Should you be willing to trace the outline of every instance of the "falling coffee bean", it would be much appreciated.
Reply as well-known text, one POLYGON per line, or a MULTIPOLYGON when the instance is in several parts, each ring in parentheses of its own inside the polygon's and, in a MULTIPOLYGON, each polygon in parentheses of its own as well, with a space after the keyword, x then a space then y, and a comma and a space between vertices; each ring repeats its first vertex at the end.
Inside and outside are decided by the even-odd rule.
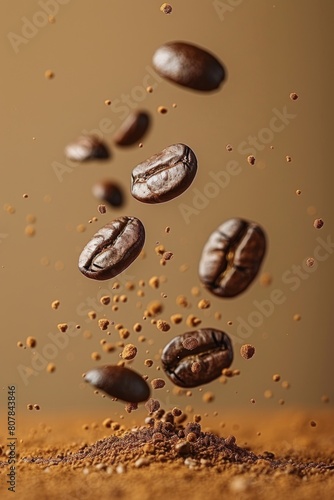
POLYGON ((142 402, 148 400, 150 396, 150 389, 148 385, 141 375, 127 367, 107 365, 102 367, 92 369, 85 374, 84 380, 114 398, 120 399, 125 402, 136 403, 142 402))
POLYGON ((99 200, 105 202, 109 204, 113 207, 121 207, 124 202, 124 196, 123 191, 119 185, 114 182, 110 180, 103 180, 94 184, 92 188, 92 192, 95 197, 99 200))
POLYGON ((258 272, 266 251, 266 239, 264 231, 258 224, 241 219, 237 218, 228 220, 221 225, 212 233, 204 247, 200 261, 199 268, 199 276, 201 281, 207 288, 211 292, 215 295, 221 297, 234 297, 244 291, 249 286, 256 276, 258 272))
POLYGON ((137 143, 142 139, 148 130, 150 123, 150 117, 148 113, 143 111, 132 111, 124 121, 119 129, 113 138, 114 142, 119 146, 130 146, 137 143))
POLYGON ((136 199, 145 203, 159 203, 168 201, 178 196, 186 190, 192 182, 196 174, 197 168, 197 160, 193 151, 187 146, 183 144, 175 144, 166 148, 161 152, 153 156, 135 167, 132 172, 131 183, 131 193, 136 199))
POLYGON ((184 42, 170 42, 163 45, 157 49, 153 56, 153 66, 159 75, 177 84, 193 89, 203 91, 209 91, 217 89, 221 84, 225 78, 225 69, 215 56, 203 49, 195 45, 184 42))
POLYGON ((145 239, 145 230, 143 225, 140 220, 134 217, 123 216, 110 222, 99 230, 85 247, 82 252, 79 258, 79 270, 87 277, 98 280, 106 280, 114 277, 119 274, 131 264, 138 256, 142 249, 145 239))
POLYGON ((65 148, 65 155, 69 160, 76 161, 86 161, 96 159, 108 159, 110 156, 110 152, 108 148, 105 143, 101 141, 98 137, 94 136, 90 136, 80 136, 75 142, 68 144, 65 148))
POLYGON ((205 328, 183 334, 172 339, 165 347, 162 352, 161 359, 163 368, 166 374, 172 381, 175 384, 182 387, 194 387, 208 383, 221 375, 223 369, 229 367, 233 360, 233 350, 231 341, 227 334, 219 330, 211 328, 205 328), (187 339, 196 339, 197 345, 191 350, 184 347, 187 339), (192 368, 196 363, 197 371, 192 368))

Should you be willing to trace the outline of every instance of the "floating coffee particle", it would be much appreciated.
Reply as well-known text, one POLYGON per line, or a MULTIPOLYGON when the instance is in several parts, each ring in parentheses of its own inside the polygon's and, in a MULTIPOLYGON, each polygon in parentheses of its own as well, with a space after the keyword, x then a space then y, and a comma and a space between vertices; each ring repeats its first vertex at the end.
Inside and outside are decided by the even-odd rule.
POLYGON ((197 338, 193 337, 189 337, 185 338, 182 344, 182 346, 186 349, 191 351, 192 350, 198 347, 198 343, 199 345, 197 338))
POLYGON ((225 222, 216 229, 210 236, 202 251, 199 267, 199 276, 201 281, 211 293, 217 296, 226 298, 238 295, 247 289, 254 279, 256 277, 265 254, 266 246, 266 238, 263 230, 258 224, 241 219, 235 218, 225 222))
POLYGON ((59 323, 57 326, 58 330, 63 333, 65 333, 67 331, 68 327, 67 323, 59 323))
POLYGON ((201 299, 198 304, 198 308, 201 309, 206 309, 210 308, 211 304, 209 300, 205 299, 201 299))
POLYGON ((292 160, 291 156, 286 156, 286 160, 287 162, 291 162, 292 160))
POLYGON ((27 407, 28 410, 33 410, 33 405, 32 404, 28 404, 27 407))
POLYGON ((301 319, 301 315, 297 313, 295 315, 294 313, 293 320, 296 321, 300 321, 301 319))
POLYGON ((280 381, 281 378, 279 374, 274 374, 273 377, 272 376, 274 382, 276 382, 280 381))
POLYGON ((100 201, 105 202, 109 204, 113 207, 121 207, 124 203, 124 196, 123 191, 119 185, 111 180, 106 179, 98 182, 93 185, 92 190, 93 195, 100 201))
POLYGON ((110 396, 121 400, 125 402, 136 403, 146 401, 150 395, 150 388, 140 374, 126 367, 109 365, 93 369, 87 372, 84 377, 85 381, 90 383, 93 386, 101 390, 110 396))
POLYGON ((309 267, 313 267, 315 262, 314 258, 308 258, 306 261, 306 265, 309 267))
POLYGON ((164 106, 159 106, 157 109, 158 113, 162 114, 166 114, 168 111, 168 109, 164 106))
POLYGON ((122 359, 127 360, 131 360, 135 358, 137 354, 137 347, 132 344, 127 344, 124 348, 121 354, 122 359))
POLYGON ((106 206, 102 204, 98 205, 98 210, 100 214, 105 214, 106 212, 106 206))
POLYGON ((164 13, 165 14, 171 14, 172 12, 172 7, 171 5, 167 3, 163 3, 160 7, 160 11, 164 13))
POLYGON ((40 406, 38 404, 34 404, 33 407, 35 410, 40 410, 40 406))
POLYGON ((65 148, 65 155, 69 160, 76 161, 87 161, 95 159, 107 159, 111 156, 107 145, 103 142, 96 136, 83 135, 78 137, 77 140, 72 143, 68 144, 65 148))
POLYGON ((28 338, 27 336, 26 343, 27 347, 32 348, 36 347, 37 343, 37 341, 34 337, 30 336, 28 338))
POLYGON ((230 366, 233 360, 233 350, 231 342, 227 334, 216 329, 207 328, 185 333, 171 340, 164 348, 161 357, 162 365, 165 372, 173 383, 181 387, 194 387, 208 383, 221 375, 223 369, 230 366), (196 339, 198 343, 197 347, 190 351, 183 346, 184 341, 190 337, 196 339), (200 369, 193 370, 193 366, 196 362, 200 365, 200 369))
POLYGON ((213 402, 215 398, 214 394, 211 392, 207 392, 205 393, 204 393, 202 398, 203 402, 208 403, 213 402))
POLYGON ((297 93, 293 92, 289 94, 291 95, 289 96, 291 100, 297 100, 299 96, 298 95, 297 93))
POLYGON ((132 172, 131 179, 131 193, 133 197, 142 202, 147 203, 160 203, 168 201, 182 194, 190 185, 194 179, 197 169, 197 160, 193 151, 187 146, 183 144, 175 144, 166 148, 161 152, 153 156, 135 167, 132 172))
POLYGON ((48 79, 53 79, 55 77, 55 73, 51 70, 46 70, 44 74, 45 78, 48 79))
POLYGON ((51 305, 52 309, 56 310, 58 309, 60 305, 60 301, 58 300, 56 300, 52 302, 51 305))
POLYGON ((230 152, 233 150, 233 147, 229 144, 226 145, 226 149, 229 153, 230 152))
POLYGON ((164 387, 165 386, 165 382, 164 380, 160 378, 156 378, 151 381, 151 385, 153 389, 160 389, 164 387))
POLYGON ((243 344, 240 349, 240 353, 243 358, 248 360, 249 359, 253 357, 255 353, 255 347, 250 344, 243 344))
POLYGON ((184 42, 178 41, 176 42, 170 42, 163 45, 157 49, 153 56, 153 66, 159 75, 179 85, 187 87, 195 90, 206 91, 211 91, 219 88, 225 77, 225 71, 223 66, 215 56, 198 46, 184 42))
POLYGON ((113 142, 119 146, 130 146, 137 143, 142 139, 147 132, 150 125, 150 116, 147 112, 143 111, 136 111, 131 112, 124 121, 119 129, 113 138, 113 142))
POLYGON ((256 159, 253 155, 249 155, 247 158, 247 160, 250 165, 254 165, 256 160, 256 159))
POLYGON ((299 195, 297 196, 301 195, 301 190, 297 189, 296 191, 296 195, 299 195))
POLYGON ((320 217, 319 219, 315 219, 313 224, 314 228, 319 229, 323 228, 324 222, 320 217))
POLYGON ((48 369, 46 369, 48 373, 52 373, 55 372, 56 368, 56 365, 53 363, 48 363, 47 368, 48 369))
POLYGON ((170 326, 167 321, 162 320, 158 320, 156 324, 157 327, 160 331, 165 332, 169 331, 170 330, 170 326))
POLYGON ((145 230, 143 225, 140 220, 134 217, 123 216, 110 222, 102 228, 95 234, 90 242, 86 245, 79 258, 79 269, 85 276, 92 279, 103 280, 111 279, 126 269, 138 256, 142 249, 145 239, 145 230))
POLYGON ((109 320, 108 320, 104 318, 98 320, 98 324, 99 328, 103 331, 107 330, 110 323, 109 320))

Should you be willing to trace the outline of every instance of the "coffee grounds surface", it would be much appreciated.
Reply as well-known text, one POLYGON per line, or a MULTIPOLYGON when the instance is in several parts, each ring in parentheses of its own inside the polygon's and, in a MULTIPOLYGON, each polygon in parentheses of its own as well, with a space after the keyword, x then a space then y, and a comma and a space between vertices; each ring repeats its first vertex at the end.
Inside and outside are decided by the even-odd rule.
MULTIPOLYGON (((181 498, 203 499, 210 495, 211 500, 221 498, 223 493, 247 499, 264 498, 271 500, 289 495, 295 499, 307 499, 317 495, 323 499, 331 499, 334 486, 334 440, 331 428, 333 413, 313 415, 313 420, 301 413, 287 416, 273 423, 273 418, 253 420, 251 425, 244 417, 244 425, 235 425, 237 438, 229 433, 222 437, 215 431, 207 430, 198 422, 179 423, 168 412, 163 415, 161 411, 146 420, 146 424, 129 428, 122 424, 118 430, 104 429, 103 433, 110 435, 94 441, 95 436, 101 435, 102 428, 95 423, 89 426, 87 440, 81 443, 77 437, 84 432, 72 416, 62 433, 52 434, 54 429, 44 424, 30 429, 19 448, 20 455, 17 464, 17 491, 19 499, 93 499, 98 495, 99 499, 120 498, 138 500, 181 498), (265 443, 254 445, 255 428, 262 428, 266 437, 265 443)), ((0 457, 0 475, 3 483, 8 467, 4 453, 0 457)))

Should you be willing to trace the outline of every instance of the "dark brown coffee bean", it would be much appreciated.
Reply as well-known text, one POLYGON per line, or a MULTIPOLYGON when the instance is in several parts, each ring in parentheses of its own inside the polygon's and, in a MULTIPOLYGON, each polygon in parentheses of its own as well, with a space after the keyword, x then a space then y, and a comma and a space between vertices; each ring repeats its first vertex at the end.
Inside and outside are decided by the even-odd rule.
POLYGON ((175 144, 166 148, 161 152, 153 156, 135 167, 132 172, 131 183, 131 193, 136 199, 145 203, 159 203, 168 201, 178 196, 186 190, 192 182, 196 174, 197 168, 197 160, 193 151, 187 146, 183 144, 175 144))
POLYGON ((132 111, 129 115, 124 121, 119 129, 113 138, 114 142, 119 146, 129 146, 138 143, 143 137, 146 133, 149 127, 150 123, 150 117, 148 113, 143 111, 132 111))
POLYGON ((125 402, 134 403, 142 402, 148 400, 150 396, 150 389, 148 385, 141 375, 127 367, 107 365, 102 367, 92 369, 85 374, 84 380, 114 398, 120 399, 125 402))
POLYGON ((177 84, 193 89, 203 91, 209 91, 217 89, 221 84, 225 78, 225 69, 215 56, 203 49, 195 45, 183 42, 170 42, 159 47, 153 56, 153 66, 159 75, 177 84))
POLYGON ((200 261, 199 268, 199 276, 201 281, 207 288, 211 292, 215 295, 221 297, 233 297, 241 293, 249 286, 256 276, 258 272, 266 251, 266 239, 264 231, 258 224, 241 219, 237 218, 228 220, 221 225, 212 233, 204 247, 200 261))
POLYGON ((93 185, 92 190, 93 195, 99 200, 107 203, 114 207, 119 207, 123 205, 124 201, 124 194, 122 188, 116 183, 110 180, 102 180, 93 185))
POLYGON ((90 136, 80 136, 75 142, 68 144, 65 148, 65 155, 69 160, 76 161, 86 161, 96 159, 108 159, 110 156, 110 152, 106 144, 99 139, 98 137, 94 136, 90 136))
POLYGON ((183 334, 172 339, 164 348, 161 356, 162 366, 168 377, 177 385, 183 387, 195 387, 209 382, 215 379, 221 375, 223 369, 229 367, 233 360, 233 349, 230 339, 227 334, 219 330, 211 328, 205 328, 183 334), (197 343, 196 347, 190 351, 184 347, 187 338, 196 339, 197 343), (199 365, 201 369, 195 371, 191 368, 195 363, 199 365))
POLYGON ((93 279, 104 280, 112 278, 119 274, 131 264, 137 257, 142 249, 145 239, 145 230, 143 225, 140 220, 134 217, 123 216, 110 222, 99 230, 85 247, 82 252, 79 258, 79 270, 86 276, 93 279))

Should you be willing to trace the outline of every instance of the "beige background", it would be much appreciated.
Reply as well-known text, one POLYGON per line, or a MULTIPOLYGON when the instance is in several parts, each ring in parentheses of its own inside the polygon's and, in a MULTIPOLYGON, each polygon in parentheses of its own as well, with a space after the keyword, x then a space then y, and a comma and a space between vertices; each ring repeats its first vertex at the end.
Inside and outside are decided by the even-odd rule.
MULTIPOLYGON (((88 280, 77 269, 78 254, 97 229, 113 218, 123 214, 139 216, 147 229, 146 260, 137 260, 119 279, 122 284, 130 277, 137 285, 115 314, 108 306, 98 312, 98 318, 105 316, 131 329, 136 320, 144 324, 143 333, 152 344, 136 342, 135 332, 129 339, 138 345, 140 351, 132 367, 152 378, 160 375, 154 367, 147 369, 142 362, 147 357, 154 357, 170 338, 189 329, 184 323, 164 334, 142 319, 143 310, 136 307, 138 280, 166 274, 168 280, 157 292, 146 287, 143 308, 150 299, 161 299, 165 305, 162 319, 181 311, 174 301, 179 293, 187 296, 192 305, 185 313, 199 314, 203 325, 221 328, 233 336, 235 351, 234 368, 239 368, 242 374, 223 385, 216 381, 202 388, 216 393, 216 402, 206 407, 209 412, 229 408, 249 411, 256 406, 284 411, 277 401, 283 397, 287 407, 322 405, 320 396, 327 394, 333 401, 333 253, 323 252, 325 260, 302 278, 290 282, 294 266, 301 266, 319 244, 316 238, 333 238, 332 100, 333 76, 331 31, 334 8, 331 0, 321 0, 315 5, 299 0, 220 2, 230 9, 218 13, 213 2, 174 1, 170 17, 159 12, 161 1, 71 1, 56 5, 56 23, 45 25, 41 5, 32 1, 1 2, 1 204, 15 207, 14 215, 0 209, 1 307, 1 409, 6 409, 6 385, 16 384, 18 411, 24 419, 27 403, 39 403, 43 411, 101 411, 111 414, 124 413, 122 404, 94 396, 90 388, 82 383, 81 374, 97 364, 89 357, 94 350, 102 354, 101 363, 117 362, 119 350, 111 354, 103 353, 99 342, 105 336, 87 316, 89 298, 97 301, 111 283, 88 280), (197 299, 190 294, 191 286, 199 286, 197 267, 202 247, 212 230, 228 218, 238 216, 258 221, 267 231, 269 246, 262 270, 271 273, 273 281, 270 287, 261 286, 258 279, 242 296, 229 300, 217 299, 202 290, 202 297, 211 299, 211 308, 206 314, 197 310, 197 299), (181 197, 159 206, 146 206, 129 197, 130 172, 136 164, 176 141, 188 144, 198 156, 199 170, 193 185, 181 197), (191 41, 213 52, 227 67, 228 79, 219 91, 208 94, 194 92, 150 76, 151 56, 161 43, 174 40, 191 41), (104 136, 114 152, 111 161, 67 166, 63 154, 64 146, 82 132, 109 126, 104 136), (117 130, 131 106, 151 111, 154 122, 142 148, 117 149, 111 145, 112 129, 117 130), (44 357, 59 322, 73 322, 82 326, 64 349, 53 349, 56 372, 50 375, 33 363, 33 351, 15 346, 32 334, 38 341, 36 352, 44 357), (125 207, 100 216, 90 188, 95 181, 108 176, 121 182, 128 195, 125 207), (240 322, 257 310, 254 302, 268 300, 276 288, 285 299, 268 318, 262 317, 245 340, 240 337, 240 322), (209 187, 211 172, 225 172, 232 159, 239 173, 222 187, 209 187), (271 126, 274 115, 285 110, 291 118, 265 145, 265 129, 271 126), (216 194, 187 220, 183 217, 184 204, 190 208, 197 192, 216 194), (174 259, 162 268, 154 251, 157 240, 174 253, 174 259), (257 136, 256 165, 252 167, 246 161, 249 136, 257 136), (245 341, 256 346, 256 355, 248 362, 239 357, 239 347, 245 341), (36 235, 30 239, 24 232, 28 213, 36 216, 36 235), (12 38, 21 33, 28 20, 43 24, 24 39, 12 38), (271 379, 275 372, 292 385, 288 392, 271 379), (17 369, 34 365, 36 373, 24 380, 17 369), (320 231, 313 229, 313 219, 321 216, 326 223, 320 231), (130 95, 130 104, 123 104, 122 113, 118 107, 123 94, 130 95), (57 178, 54 166, 65 165, 67 170, 57 178), (48 81, 43 73, 50 68, 56 77, 48 81), (168 107, 167 115, 157 114, 159 104, 168 107), (50 305, 55 298, 62 302, 57 312, 50 305), (264 398, 264 391, 270 388, 275 396, 269 400, 264 398), (155 86, 153 94, 143 92, 147 84, 155 86), (298 92, 299 100, 290 101, 289 92, 298 92), (93 332, 90 340, 83 339, 85 329, 93 332), (190 268, 182 274, 178 268, 186 262, 190 268), (84 234, 75 230, 80 223, 86 226, 84 234), (221 311, 222 320, 213 319, 214 311, 221 311), (114 108, 104 105, 106 98, 114 101, 114 108), (292 321, 295 313, 301 314, 301 322, 292 321), (100 220, 91 224, 87 223, 94 215, 100 220), (168 224, 172 230, 167 236, 163 230, 168 224), (292 157, 292 163, 286 163, 286 154, 292 157), (226 152, 228 142, 234 151, 226 152)), ((191 399, 174 397, 170 382, 154 395, 167 407, 192 404, 196 411, 201 407, 201 393, 195 388, 191 399)), ((109 341, 119 340, 114 328, 109 341)))

